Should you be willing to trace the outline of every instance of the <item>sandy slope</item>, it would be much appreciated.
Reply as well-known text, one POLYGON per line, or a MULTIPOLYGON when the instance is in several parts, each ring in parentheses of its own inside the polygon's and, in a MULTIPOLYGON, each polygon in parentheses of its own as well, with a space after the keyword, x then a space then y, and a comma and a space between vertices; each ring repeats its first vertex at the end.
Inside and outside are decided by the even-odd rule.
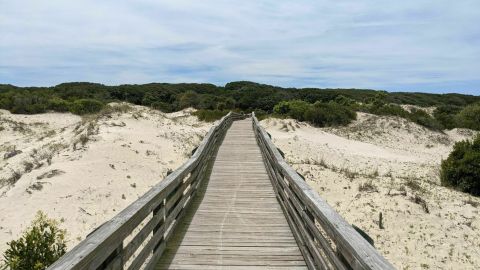
POLYGON ((152 186, 165 177, 168 170, 175 169, 189 157, 192 149, 198 144, 212 124, 200 123, 188 110, 170 114, 165 114, 139 106, 124 107, 128 112, 113 112, 98 118, 82 119, 76 115, 67 114, 13 115, 6 111, 0 111, 0 187, 0 253, 6 248, 6 242, 16 238, 28 225, 38 210, 46 212, 49 216, 63 221, 63 225, 68 231, 68 248, 72 247, 98 226, 112 217, 144 193, 152 186), (9 159, 3 159, 5 153, 11 153, 15 147, 23 152, 9 159), (22 177, 17 180, 11 176, 16 173, 22 177))
POLYGON ((480 269, 480 199, 439 186, 439 166, 441 159, 447 157, 455 141, 472 137, 474 133, 468 130, 451 130, 444 133, 434 132, 400 118, 390 117, 382 117, 359 113, 358 120, 347 127, 335 128, 314 128, 307 124, 292 120, 268 119, 261 123, 272 136, 275 144, 285 153, 287 161, 298 171, 304 175, 311 186, 351 223, 365 230, 374 240, 376 246, 385 257, 400 269, 480 269), (380 211, 383 216, 384 229, 379 229, 378 221, 380 211))

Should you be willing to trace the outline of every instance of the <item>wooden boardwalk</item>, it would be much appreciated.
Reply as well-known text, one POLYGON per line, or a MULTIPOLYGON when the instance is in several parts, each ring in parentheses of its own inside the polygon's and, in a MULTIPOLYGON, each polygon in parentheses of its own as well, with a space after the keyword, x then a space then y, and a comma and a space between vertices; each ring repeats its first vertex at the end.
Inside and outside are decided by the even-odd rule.
POLYGON ((215 159, 209 180, 203 183, 171 240, 167 244, 165 252, 157 264, 156 269, 307 269, 304 259, 276 197, 258 146, 252 126, 252 120, 248 119, 235 121, 227 132, 215 159))
POLYGON ((187 161, 114 217, 102 225, 48 268, 48 270, 117 269, 135 270, 172 269, 280 269, 313 269, 395 270, 394 266, 388 261, 310 187, 296 171, 288 165, 252 111, 251 118, 244 120, 247 115, 231 112, 211 128, 194 153, 187 161))

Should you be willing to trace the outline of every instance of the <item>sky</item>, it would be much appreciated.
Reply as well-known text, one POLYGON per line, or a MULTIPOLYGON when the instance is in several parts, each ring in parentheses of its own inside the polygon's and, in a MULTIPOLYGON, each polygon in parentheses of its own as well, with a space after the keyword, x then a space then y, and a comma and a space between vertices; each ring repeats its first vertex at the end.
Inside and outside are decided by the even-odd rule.
POLYGON ((287 87, 352 88, 366 88, 392 91, 453 92, 480 95, 480 0, 406 0, 398 1, 376 0, 267 0, 244 0, 240 1, 214 0, 191 1, 183 0, 0 0, 0 82, 22 86, 49 86, 72 81, 87 81, 113 85, 130 83, 135 84, 154 82, 204 82, 222 85, 231 81, 246 80, 287 87))

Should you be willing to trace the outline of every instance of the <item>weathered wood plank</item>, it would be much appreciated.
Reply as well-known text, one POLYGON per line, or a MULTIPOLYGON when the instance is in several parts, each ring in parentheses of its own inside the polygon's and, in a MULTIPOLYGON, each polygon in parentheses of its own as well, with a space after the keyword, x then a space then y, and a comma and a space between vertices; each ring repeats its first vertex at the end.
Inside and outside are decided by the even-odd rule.
POLYGON ((217 265, 229 270, 231 266, 252 267, 256 269, 267 269, 276 265, 282 269, 294 269, 299 266, 305 270, 305 262, 280 206, 278 202, 253 131, 251 119, 234 122, 228 131, 218 151, 209 179, 199 190, 199 194, 192 202, 191 209, 182 221, 182 225, 176 231, 165 252, 159 260, 157 269, 182 269, 182 265, 189 269, 214 269, 217 265))

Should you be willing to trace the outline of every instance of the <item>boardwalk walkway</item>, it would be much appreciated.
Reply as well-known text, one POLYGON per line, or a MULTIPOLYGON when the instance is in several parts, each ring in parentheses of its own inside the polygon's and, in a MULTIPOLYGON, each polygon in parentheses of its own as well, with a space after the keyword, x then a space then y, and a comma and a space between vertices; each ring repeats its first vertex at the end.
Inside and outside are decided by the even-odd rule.
POLYGON ((164 254, 159 261, 156 269, 307 269, 306 264, 276 197, 265 167, 252 127, 252 120, 248 119, 235 121, 227 132, 223 142, 218 151, 209 180, 203 184, 174 235, 168 243, 164 254))
POLYGON ((191 157, 187 161, 114 217, 95 230, 84 240, 50 266, 49 270, 116 269, 136 270, 171 269, 244 269, 248 270, 259 269, 320 269, 391 270, 396 269, 385 258, 312 189, 298 173, 285 162, 281 153, 272 142, 269 135, 261 126, 253 113, 251 118, 245 119, 246 115, 231 112, 212 127, 191 157))

